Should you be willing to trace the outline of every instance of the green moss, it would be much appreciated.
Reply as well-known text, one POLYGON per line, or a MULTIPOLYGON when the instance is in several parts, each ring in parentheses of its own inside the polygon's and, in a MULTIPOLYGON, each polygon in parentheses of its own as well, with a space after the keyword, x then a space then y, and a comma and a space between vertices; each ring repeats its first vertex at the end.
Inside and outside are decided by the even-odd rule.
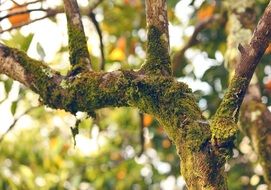
POLYGON ((236 123, 232 117, 224 118, 226 117, 219 117, 212 120, 211 123, 212 139, 216 141, 218 141, 218 143, 226 141, 233 140, 238 131, 238 127, 236 123))
POLYGON ((177 82, 177 81, 170 77, 164 77, 151 75, 143 79, 131 81, 131 86, 126 95, 128 98, 128 105, 137 107, 144 112, 154 115, 164 127, 167 134, 171 140, 178 144, 182 141, 192 150, 196 151, 200 149, 201 145, 205 143, 207 139, 210 139, 210 132, 208 128, 208 125, 201 116, 201 112, 198 106, 190 88, 184 83, 177 82))
POLYGON ((150 26, 148 29, 148 34, 147 53, 147 57, 146 61, 142 67, 142 70, 146 72, 144 73, 151 74, 161 74, 170 75, 172 71, 171 70, 169 53, 167 45, 168 43, 165 34, 161 33, 158 28, 154 27, 155 26, 150 26))
POLYGON ((248 81, 244 78, 238 77, 234 77, 231 81, 230 87, 226 93, 220 106, 211 122, 211 126, 212 136, 213 141, 218 140, 219 142, 220 143, 233 140, 238 130, 238 128, 237 124, 241 102, 240 101, 240 100, 244 99, 239 97, 246 95, 245 94, 241 87, 247 84, 248 81))
POLYGON ((68 24, 68 28, 69 42, 70 62, 72 66, 72 72, 76 74, 80 72, 90 64, 89 60, 89 53, 88 51, 86 38, 84 33, 80 30, 69 23, 68 24))

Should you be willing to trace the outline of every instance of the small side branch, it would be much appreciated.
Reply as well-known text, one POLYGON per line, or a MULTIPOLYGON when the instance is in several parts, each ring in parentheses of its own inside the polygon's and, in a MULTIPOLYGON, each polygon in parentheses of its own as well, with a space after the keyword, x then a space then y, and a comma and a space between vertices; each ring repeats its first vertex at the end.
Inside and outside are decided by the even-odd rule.
POLYGON ((152 74, 171 75, 172 71, 171 70, 171 65, 169 53, 169 41, 168 26, 167 9, 166 0, 145 0, 146 8, 146 17, 148 34, 147 45, 147 54, 146 61, 141 70, 147 73, 152 74))
POLYGON ((214 139, 227 140, 235 135, 238 129, 236 124, 238 119, 240 107, 244 98, 246 92, 249 84, 254 72, 270 41, 271 37, 271 1, 266 9, 255 30, 254 31, 253 36, 249 44, 241 48, 241 55, 239 64, 235 70, 235 74, 230 83, 229 88, 224 97, 214 117, 213 121, 211 125, 212 130, 214 139))
POLYGON ((72 66, 72 69, 69 75, 75 75, 83 71, 86 71, 91 69, 91 62, 90 57, 87 46, 87 42, 80 14, 78 5, 76 0, 63 0, 64 2, 64 6, 67 19, 68 32, 69 40, 70 62, 72 66))
POLYGON ((182 49, 175 53, 172 59, 172 69, 174 74, 176 71, 180 66, 182 60, 187 49, 188 49, 196 45, 201 42, 197 39, 197 38, 200 32, 207 28, 214 22, 222 20, 221 19, 219 15, 213 15, 213 16, 206 19, 200 22, 196 25, 193 33, 185 45, 184 45, 182 49))
POLYGON ((13 122, 9 127, 5 133, 0 137, 0 143, 4 140, 5 136, 12 130, 20 119, 24 116, 28 114, 35 109, 39 107, 32 107, 26 110, 26 111, 16 118, 15 118, 13 122))
POLYGON ((102 31, 98 22, 96 19, 96 15, 92 12, 91 13, 90 11, 89 16, 92 21, 94 25, 96 30, 99 37, 100 45, 101 58, 100 65, 100 69, 103 70, 105 69, 105 54, 104 49, 103 36, 102 31))
MULTIPOLYGON (((47 12, 46 13, 46 15, 39 18, 34 19, 26 22, 21 23, 15 26, 13 26, 9 28, 2 30, 0 30, 0 34, 6 32, 10 31, 14 29, 20 28, 24 26, 28 25, 41 20, 46 19, 44 18, 54 17, 56 14, 61 13, 64 11, 60 9, 48 9, 43 11, 47 12)), ((23 14, 24 14, 24 12, 20 13, 23 14)), ((29 10, 30 12, 32 11, 30 10, 29 10)))

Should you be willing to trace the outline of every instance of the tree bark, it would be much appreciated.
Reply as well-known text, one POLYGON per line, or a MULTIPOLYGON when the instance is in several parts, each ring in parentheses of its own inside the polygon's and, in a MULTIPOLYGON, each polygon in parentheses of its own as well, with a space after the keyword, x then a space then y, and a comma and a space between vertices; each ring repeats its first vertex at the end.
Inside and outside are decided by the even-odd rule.
MULTIPOLYGON (((255 75, 253 83, 254 84, 250 84, 248 92, 245 97, 243 104, 241 108, 240 126, 242 130, 245 134, 249 136, 255 151, 257 154, 261 165, 262 165, 264 172, 265 181, 271 189, 271 161, 270 154, 271 156, 270 141, 267 140, 271 138, 271 128, 270 117, 271 115, 267 107, 261 101, 261 94, 259 88, 257 84, 257 79, 255 75)), ((254 1, 250 1, 244 0, 241 4, 245 7, 242 7, 243 12, 239 12, 235 9, 240 9, 240 7, 234 7, 228 6, 229 19, 228 24, 228 49, 225 57, 228 64, 227 64, 231 74, 234 70, 238 62, 239 58, 238 53, 233 53, 239 44, 244 44, 248 43, 252 35, 252 31, 251 31, 255 24, 256 19, 255 11, 253 10, 254 6, 254 1)), ((240 76, 247 66, 238 66, 238 72, 240 76)), ((242 46, 241 48, 241 54, 242 52, 242 46)))
MULTIPOLYGON (((71 75, 63 76, 50 68, 42 62, 29 58, 26 54, 16 49, 0 44, 0 72, 22 83, 40 95, 46 105, 58 109, 63 109, 72 113, 82 111, 94 116, 94 110, 105 107, 111 107, 128 106, 137 107, 144 112, 154 115, 164 127, 168 135, 176 146, 181 162, 181 173, 185 178, 189 189, 205 189, 222 190, 227 189, 224 167, 225 160, 229 159, 232 146, 232 141, 237 131, 236 118, 251 76, 271 37, 271 2, 255 30, 254 35, 249 45, 241 49, 241 57, 240 64, 243 70, 237 69, 236 74, 222 103, 219 108, 215 117, 210 124, 202 115, 192 91, 186 84, 177 81, 171 76, 166 9, 166 0, 146 0, 148 32, 147 59, 140 72, 128 71, 100 72, 99 73, 83 69, 71 75)), ((85 58, 85 55, 79 56, 70 51, 71 60, 85 58)), ((70 39, 74 33, 69 32, 70 39)), ((66 9, 67 18, 70 12, 66 9)), ((82 40, 82 46, 87 45, 82 40)), ((83 34, 81 29, 78 33, 83 34)), ((74 65, 78 65, 76 60, 74 65)), ((76 2, 71 0, 68 2, 76 2)))

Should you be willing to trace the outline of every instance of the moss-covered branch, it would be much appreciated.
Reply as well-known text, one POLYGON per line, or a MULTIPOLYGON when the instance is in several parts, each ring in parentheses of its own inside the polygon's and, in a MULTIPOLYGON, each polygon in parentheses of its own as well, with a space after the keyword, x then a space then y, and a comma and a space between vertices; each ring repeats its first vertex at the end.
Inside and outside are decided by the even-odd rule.
POLYGON ((76 0, 63 0, 64 4, 65 12, 67 20, 68 33, 69 39, 69 43, 70 61, 72 68, 70 74, 71 75, 75 75, 83 71, 88 71, 91 67, 91 62, 90 57, 87 46, 87 42, 85 34, 78 5, 76 0))
POLYGON ((225 158, 219 149, 210 144, 211 134, 208 122, 202 117, 201 112, 191 91, 186 84, 178 82, 172 77, 164 76, 144 75, 140 72, 126 71, 102 72, 98 73, 90 71, 81 73, 75 76, 64 77, 55 72, 43 63, 30 58, 23 52, 1 45, 0 48, 0 72, 5 74, 23 83, 40 95, 46 105, 58 109, 64 109, 73 113, 79 111, 83 111, 92 114, 94 110, 105 107, 114 106, 130 106, 137 107, 144 112, 154 115, 161 123, 165 128, 168 135, 176 145, 182 164, 181 171, 185 178, 190 189, 225 189, 226 185, 223 166, 225 162, 225 158))
POLYGON ((244 46, 244 47, 240 44, 238 48, 241 54, 233 77, 230 83, 228 90, 221 103, 212 121, 211 126, 214 141, 219 143, 223 143, 227 142, 234 137, 238 129, 236 125, 240 107, 253 74, 264 52, 268 45, 271 38, 271 1, 266 9, 255 30, 249 44, 244 46))
POLYGON ((172 71, 171 70, 171 65, 169 53, 169 41, 168 26, 167 9, 166 0, 145 0, 146 8, 146 17, 148 34, 147 44, 147 48, 146 50, 147 54, 146 61, 142 68, 145 73, 154 74, 171 75, 172 71))

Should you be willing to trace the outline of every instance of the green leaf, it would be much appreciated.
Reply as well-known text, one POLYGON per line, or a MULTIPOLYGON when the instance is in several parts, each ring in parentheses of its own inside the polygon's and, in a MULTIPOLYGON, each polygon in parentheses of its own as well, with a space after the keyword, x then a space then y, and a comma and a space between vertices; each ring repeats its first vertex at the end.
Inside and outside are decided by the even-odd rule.
POLYGON ((22 35, 20 32, 17 32, 13 34, 11 39, 9 40, 3 40, 6 45, 12 47, 17 48, 21 50, 26 52, 28 49, 32 41, 34 34, 30 34, 27 36, 22 35))
POLYGON ((36 47, 37 51, 37 52, 41 58, 41 60, 42 58, 43 60, 46 55, 44 50, 40 43, 38 42, 36 47))
POLYGON ((14 101, 13 103, 12 101, 11 110, 12 115, 14 115, 16 112, 18 102, 16 101, 14 101))
POLYGON ((13 80, 9 79, 5 81, 4 82, 4 86, 6 94, 7 94, 11 91, 13 83, 13 80))

